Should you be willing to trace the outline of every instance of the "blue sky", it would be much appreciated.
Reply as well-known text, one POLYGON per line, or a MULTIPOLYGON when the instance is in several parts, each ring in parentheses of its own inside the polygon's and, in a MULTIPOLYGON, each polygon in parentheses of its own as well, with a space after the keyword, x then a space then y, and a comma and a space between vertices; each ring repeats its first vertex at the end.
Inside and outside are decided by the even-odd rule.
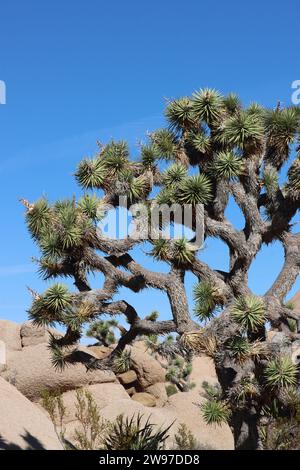
MULTIPOLYGON (((34 200, 44 193, 52 200, 69 196, 77 191, 73 175, 76 164, 83 156, 94 154, 96 139, 107 142, 111 137, 127 139, 132 147, 149 131, 163 124, 164 99, 190 94, 201 87, 214 87, 225 93, 235 90, 246 104, 254 100, 271 107, 280 100, 287 106, 291 100, 291 83, 300 78, 299 63, 299 3, 295 0, 288 0, 283 3, 257 0, 247 3, 217 0, 212 3, 196 0, 132 1, 66 0, 43 2, 36 0, 1 2, 0 53, 0 79, 5 81, 7 88, 7 105, 0 105, 0 198, 1 202, 0 265, 0 317, 23 322, 30 300, 25 285, 41 291, 46 287, 38 278, 29 258, 38 254, 24 226, 23 209, 18 202, 19 196, 34 200)), ((250 274, 250 286, 259 294, 264 292, 275 278, 282 263, 282 249, 275 243, 257 257, 250 274)), ((134 295, 122 288, 120 296, 131 302, 143 315, 154 309, 160 310, 164 319, 170 314, 167 299, 155 291, 134 295)), ((227 252, 220 242, 209 240, 201 256, 214 267, 226 268, 227 252)), ((233 208, 229 214, 230 219, 239 223, 239 212, 233 208)), ((194 279, 188 275, 187 287, 190 294, 194 279)), ((300 288, 299 281, 292 292, 300 288)), ((145 259, 143 252, 137 258, 145 259)))

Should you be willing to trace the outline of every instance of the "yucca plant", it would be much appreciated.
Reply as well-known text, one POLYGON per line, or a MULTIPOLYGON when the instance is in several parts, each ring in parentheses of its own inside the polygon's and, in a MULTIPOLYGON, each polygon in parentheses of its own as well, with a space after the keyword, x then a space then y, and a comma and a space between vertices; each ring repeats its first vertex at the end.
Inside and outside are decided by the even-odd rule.
POLYGON ((51 210, 46 199, 41 197, 27 212, 26 217, 27 224, 29 231, 33 237, 38 237, 41 232, 47 227, 50 221, 51 217, 51 210))
POLYGON ((169 160, 174 159, 178 148, 176 141, 176 138, 173 133, 169 130, 164 129, 160 129, 150 135, 151 142, 154 147, 157 154, 158 158, 169 160))
POLYGON ((248 339, 242 336, 237 336, 231 340, 228 346, 229 349, 232 355, 237 361, 241 363, 246 360, 250 358, 251 354, 251 345, 248 340, 248 339))
POLYGON ((202 130, 199 132, 192 131, 188 134, 187 141, 194 149, 203 154, 205 154, 209 152, 211 148, 211 141, 209 136, 205 134, 206 133, 202 130))
POLYGON ((238 112, 242 109, 242 104, 240 99, 237 94, 233 93, 229 93, 228 95, 223 97, 222 99, 222 103, 226 110, 229 115, 232 115, 238 112))
POLYGON ((170 102, 169 102, 166 108, 165 114, 167 119, 170 124, 171 128, 177 131, 178 130, 186 129, 193 125, 195 121, 193 110, 193 104, 189 97, 184 97, 170 102))
POLYGON ((163 450, 165 442, 168 437, 168 433, 172 425, 166 428, 155 430, 155 426, 150 421, 150 417, 143 421, 143 415, 139 414, 135 417, 134 415, 130 418, 123 415, 119 415, 114 423, 113 423, 108 435, 104 442, 104 449, 109 450, 163 450))
POLYGON ((233 116, 228 118, 224 123, 222 129, 220 140, 225 144, 227 144, 233 148, 237 147, 244 150, 246 146, 250 146, 254 148, 260 148, 262 144, 263 132, 263 128, 261 120, 254 114, 250 114, 243 111, 233 116))
POLYGON ((264 325, 265 321, 265 309, 263 301, 257 297, 253 296, 241 296, 236 299, 231 311, 232 318, 244 329, 250 332, 254 332, 264 325))
POLYGON ((157 157, 158 157, 157 152, 157 150, 154 145, 143 145, 141 148, 141 161, 144 167, 148 169, 153 169, 155 165, 157 157))
POLYGON ((209 179, 205 174, 201 174, 196 176, 189 176, 183 181, 178 190, 177 200, 184 204, 207 204, 211 199, 211 191, 212 187, 209 179))
POLYGON ((220 152, 217 157, 214 161, 211 166, 211 175, 218 178, 222 178, 230 180, 231 179, 235 179, 239 177, 243 173, 244 167, 244 163, 242 159, 238 157, 232 152, 220 152))
POLYGON ((186 167, 179 163, 174 163, 176 164, 171 165, 166 171, 163 176, 163 181, 166 186, 177 185, 181 183, 185 178, 187 175, 187 171, 186 167))
POLYGON ((101 188, 104 182, 107 175, 107 168, 105 163, 102 159, 98 158, 92 159, 88 159, 86 158, 80 162, 76 171, 75 175, 78 182, 81 187, 85 189, 94 188, 101 188))
POLYGON ((178 266, 183 266, 191 264, 195 256, 195 247, 185 238, 181 238, 183 239, 177 239, 174 243, 173 247, 172 254, 173 259, 178 266))
POLYGON ((195 302, 194 313, 197 318, 202 321, 206 321, 212 318, 216 311, 216 307, 223 304, 222 294, 217 290, 213 284, 207 281, 202 281, 194 286, 193 293, 195 302))
POLYGON ((211 89, 206 88, 194 93, 193 94, 192 106, 195 116, 198 120, 203 121, 210 125, 216 122, 221 116, 223 108, 223 104, 222 97, 218 91, 211 89))
POLYGON ((114 358, 113 362, 113 366, 114 370, 118 373, 123 373, 128 371, 131 367, 131 352, 126 350, 122 351, 120 351, 114 358))
POLYGON ((170 254, 169 247, 170 243, 167 239, 159 238, 161 239, 154 240, 152 241, 152 245, 153 247, 150 253, 151 256, 158 261, 168 261, 170 258, 170 254))
POLYGON ((90 325, 86 333, 87 336, 97 339, 99 343, 105 346, 109 346, 116 342, 116 337, 114 333, 113 328, 118 328, 118 322, 113 319, 108 321, 99 320, 90 325))
POLYGON ((286 356, 281 356, 269 361, 265 369, 265 377, 268 388, 269 387, 272 389, 285 389, 297 386, 298 369, 296 365, 292 361, 290 357, 286 356))
POLYGON ((216 400, 209 400, 200 405, 202 414, 206 424, 211 425, 222 425, 223 423, 227 423, 230 417, 230 409, 227 403, 222 401, 216 400))

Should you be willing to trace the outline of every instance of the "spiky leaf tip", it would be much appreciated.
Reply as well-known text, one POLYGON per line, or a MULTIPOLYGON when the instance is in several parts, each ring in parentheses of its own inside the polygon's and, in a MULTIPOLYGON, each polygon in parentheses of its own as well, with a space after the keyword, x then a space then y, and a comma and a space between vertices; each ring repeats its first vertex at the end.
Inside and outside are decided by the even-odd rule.
POLYGON ((228 404, 224 402, 217 400, 209 400, 201 405, 201 409, 203 417, 205 421, 208 425, 222 425, 223 423, 227 423, 230 417, 230 410, 228 404))
POLYGON ((210 201, 212 196, 211 193, 211 182, 207 176, 203 174, 193 176, 188 176, 182 183, 178 189, 178 199, 181 203, 186 204, 206 204, 210 201))
POLYGON ((270 361, 267 365, 265 371, 266 385, 273 389, 287 389, 291 387, 295 387, 297 385, 298 369, 296 365, 292 361, 290 357, 284 356, 280 356, 270 361))
POLYGON ((101 158, 91 159, 86 158, 80 162, 77 168, 75 175, 77 181, 80 186, 85 189, 101 188, 102 187, 107 175, 107 169, 106 164, 101 158))
POLYGON ((217 156, 216 160, 212 163, 210 171, 212 176, 220 179, 222 178, 230 180, 231 179, 235 179, 242 175, 244 168, 244 163, 242 159, 238 157, 232 152, 220 152, 217 156))
POLYGON ((241 327, 247 331, 254 332, 264 325, 266 319, 265 314, 265 308, 263 300, 257 297, 253 296, 241 296, 236 299, 234 304, 231 310, 231 316, 241 327))

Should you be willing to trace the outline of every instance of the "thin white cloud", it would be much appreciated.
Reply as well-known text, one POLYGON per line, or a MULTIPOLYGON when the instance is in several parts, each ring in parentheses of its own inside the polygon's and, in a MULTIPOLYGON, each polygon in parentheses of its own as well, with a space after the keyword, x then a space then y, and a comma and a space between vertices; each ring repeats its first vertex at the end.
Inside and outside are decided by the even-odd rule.
POLYGON ((31 264, 22 264, 20 265, 16 265, 0 266, 0 276, 9 276, 16 275, 33 272, 37 269, 31 264))

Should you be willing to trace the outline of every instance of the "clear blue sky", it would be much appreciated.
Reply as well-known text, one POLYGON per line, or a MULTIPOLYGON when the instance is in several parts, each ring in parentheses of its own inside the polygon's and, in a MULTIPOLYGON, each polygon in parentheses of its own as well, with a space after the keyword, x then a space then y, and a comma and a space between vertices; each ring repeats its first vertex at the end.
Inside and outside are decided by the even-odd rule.
MULTIPOLYGON (((24 321, 30 300, 25 285, 40 290, 46 288, 35 273, 29 257, 38 254, 26 231, 23 218, 23 209, 18 203, 19 196, 34 200, 44 193, 51 199, 70 196, 77 190, 72 174, 77 163, 82 157, 94 153, 96 139, 106 142, 111 137, 128 139, 132 146, 148 131, 162 125, 164 98, 186 95, 201 87, 214 87, 225 92, 236 91, 246 104, 253 100, 272 107, 279 100, 290 105, 292 80, 300 79, 299 60, 299 2, 295 0, 280 2, 263 1, 242 2, 238 1, 160 0, 144 1, 54 0, 46 2, 35 0, 11 0, 0 3, 0 78, 7 84, 7 104, 0 107, 1 248, 0 263, 0 318, 24 321)), ((282 263, 282 251, 274 244, 257 257, 250 276, 251 286, 256 293, 263 293, 275 277, 282 263)), ((166 299, 158 293, 133 295, 122 289, 121 294, 144 314, 155 308, 161 310, 164 319, 169 311, 166 299)), ((209 241, 202 257, 216 267, 226 267, 226 253, 221 243, 209 241)), ((229 215, 233 221, 238 219, 238 215, 233 209, 229 215)), ((189 292, 193 280, 188 276, 189 292)))

